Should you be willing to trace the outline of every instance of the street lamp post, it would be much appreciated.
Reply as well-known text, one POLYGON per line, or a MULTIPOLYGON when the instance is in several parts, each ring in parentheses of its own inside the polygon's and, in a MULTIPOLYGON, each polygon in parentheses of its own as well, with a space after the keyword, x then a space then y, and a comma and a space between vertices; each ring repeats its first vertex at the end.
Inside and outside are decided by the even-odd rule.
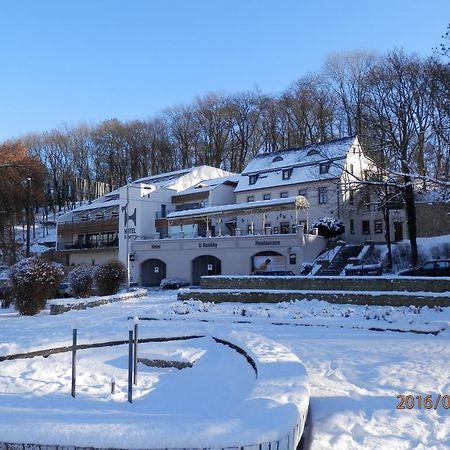
POLYGON ((126 257, 127 279, 127 289, 129 292, 130 288, 130 246, 129 223, 129 214, 128 210, 129 206, 129 187, 130 183, 128 182, 127 181, 126 192, 126 206, 125 210, 126 232, 126 257))

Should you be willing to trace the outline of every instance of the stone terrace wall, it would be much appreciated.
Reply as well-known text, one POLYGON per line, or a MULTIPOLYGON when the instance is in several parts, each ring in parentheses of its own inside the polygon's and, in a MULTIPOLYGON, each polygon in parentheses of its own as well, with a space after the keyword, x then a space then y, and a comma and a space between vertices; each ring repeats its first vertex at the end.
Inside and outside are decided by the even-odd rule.
POLYGON ((394 278, 374 277, 277 277, 262 276, 260 277, 218 276, 209 276, 201 278, 201 285, 203 289, 247 289, 270 290, 276 289, 280 290, 315 291, 381 291, 434 292, 439 293, 450 292, 450 278, 410 278, 398 277, 394 278))
POLYGON ((194 300, 198 300, 204 302, 222 303, 226 302, 247 303, 271 303, 286 302, 298 300, 320 300, 338 304, 393 306, 397 307, 402 306, 413 306, 420 307, 427 306, 431 308, 436 306, 441 307, 450 307, 450 295, 438 294, 436 296, 422 295, 415 293, 410 294, 398 292, 373 292, 321 291, 271 290, 245 290, 216 289, 212 290, 200 289, 198 290, 190 290, 180 291, 177 298, 181 301, 194 300))

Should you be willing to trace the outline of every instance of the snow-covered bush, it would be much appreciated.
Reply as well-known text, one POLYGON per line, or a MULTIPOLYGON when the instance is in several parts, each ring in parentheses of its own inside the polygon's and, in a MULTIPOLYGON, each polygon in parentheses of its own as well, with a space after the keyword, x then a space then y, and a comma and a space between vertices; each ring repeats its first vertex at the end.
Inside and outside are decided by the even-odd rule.
POLYGON ((409 241, 402 241, 392 246, 392 256, 393 264, 397 272, 398 271, 410 267, 411 259, 411 247, 409 241))
POLYGON ((446 259, 450 258, 450 242, 443 242, 441 243, 435 243, 434 245, 430 246, 430 257, 433 259, 446 259))
POLYGON ((317 220, 313 223, 312 228, 318 228, 318 234, 326 239, 330 239, 338 236, 344 233, 345 227, 342 221, 334 218, 327 217, 323 218, 317 220))
POLYGON ((92 294, 93 282, 93 266, 79 266, 72 271, 69 275, 69 280, 74 296, 84 298, 88 297, 92 294))
POLYGON ((94 279, 96 282, 98 289, 100 295, 110 295, 114 294, 118 291, 120 284, 127 280, 127 270, 124 264, 117 260, 111 260, 111 261, 98 265, 95 270, 94 275, 94 279))
POLYGON ((16 309, 23 315, 35 315, 44 308, 48 299, 54 297, 57 287, 63 276, 63 271, 50 262, 36 258, 26 258, 12 266, 9 275, 9 282, 11 290, 11 296, 14 300, 16 309))

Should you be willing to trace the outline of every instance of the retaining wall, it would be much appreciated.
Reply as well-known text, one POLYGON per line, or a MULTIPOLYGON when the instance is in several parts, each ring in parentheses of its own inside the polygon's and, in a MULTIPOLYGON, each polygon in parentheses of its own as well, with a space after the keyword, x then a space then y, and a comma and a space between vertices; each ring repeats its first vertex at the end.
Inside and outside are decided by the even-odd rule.
POLYGON ((437 294, 433 296, 416 293, 374 292, 330 291, 326 292, 322 291, 272 290, 240 290, 220 289, 204 290, 201 289, 197 290, 187 290, 178 292, 178 300, 184 301, 193 299, 205 302, 221 303, 226 302, 251 303, 269 303, 286 302, 298 300, 320 300, 338 304, 348 304, 390 306, 412 306, 420 307, 424 306, 433 307, 438 306, 445 307, 450 306, 450 294, 437 294))
POLYGON ((103 305, 120 301, 125 301, 134 298, 142 297, 148 294, 145 289, 138 290, 120 294, 116 294, 111 296, 89 298, 83 299, 76 299, 52 300, 48 302, 50 309, 50 315, 57 315, 62 314, 71 310, 80 310, 88 308, 91 308, 103 305))
POLYGON ((272 303, 299 300, 321 300, 333 303, 344 304, 406 306, 426 306, 431 307, 438 306, 445 307, 450 306, 450 278, 421 278, 399 277, 394 278, 374 277, 317 277, 221 276, 208 276, 201 279, 202 289, 183 290, 178 293, 178 300, 187 300, 192 299, 208 302, 272 303))
POLYGON ((246 276, 207 276, 201 278, 201 286, 205 289, 276 289, 306 291, 314 290, 325 291, 392 291, 415 292, 434 292, 439 293, 450 292, 450 278, 428 278, 396 277, 391 278, 367 276, 357 277, 286 277, 254 276, 250 277, 246 276))

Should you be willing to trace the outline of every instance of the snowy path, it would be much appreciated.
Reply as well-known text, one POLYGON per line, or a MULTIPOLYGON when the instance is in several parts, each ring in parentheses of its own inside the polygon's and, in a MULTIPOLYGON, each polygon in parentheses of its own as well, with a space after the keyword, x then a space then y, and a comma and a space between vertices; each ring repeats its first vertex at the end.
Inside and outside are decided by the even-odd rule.
MULTIPOLYGON (((158 317, 162 320, 141 322, 141 337, 193 334, 217 336, 230 334, 233 330, 246 331, 265 336, 286 346, 302 360, 309 372, 311 389, 311 413, 306 434, 305 449, 317 450, 327 448, 344 449, 450 449, 450 409, 444 409, 441 404, 435 411, 419 408, 396 410, 398 394, 428 395, 450 394, 450 332, 450 307, 439 310, 424 309, 420 311, 389 308, 330 307, 322 303, 271 305, 207 305, 192 303, 179 304, 174 299, 174 294, 152 292, 149 298, 101 307, 88 311, 75 311, 59 316, 42 315, 34 318, 0 317, 0 355, 70 343, 70 331, 73 323, 80 329, 80 341, 115 339, 123 339, 127 329, 126 316, 158 317), (443 330, 437 336, 408 333, 381 332, 367 331, 371 326, 426 330, 433 329, 443 330), (271 325, 275 320, 289 325, 271 325), (312 326, 291 326, 296 322, 312 326)), ((5 386, 6 376, 11 380, 22 372, 16 367, 16 374, 5 374, 0 362, 0 386, 5 386)), ((207 408, 211 412, 212 404, 207 402, 192 407, 201 418, 207 408)), ((242 385, 236 395, 244 395, 247 388, 244 377, 242 385)), ((167 403, 167 411, 174 412, 179 406, 167 403)), ((214 376, 229 377, 232 370, 228 373, 217 371, 214 376)), ((0 396, 0 408, 4 406, 5 396, 0 396)), ((20 383, 23 377, 19 376, 13 383, 20 383)), ((189 399, 190 403, 197 403, 197 397, 189 399)), ((218 418, 221 413, 218 408, 214 413, 218 418)))

